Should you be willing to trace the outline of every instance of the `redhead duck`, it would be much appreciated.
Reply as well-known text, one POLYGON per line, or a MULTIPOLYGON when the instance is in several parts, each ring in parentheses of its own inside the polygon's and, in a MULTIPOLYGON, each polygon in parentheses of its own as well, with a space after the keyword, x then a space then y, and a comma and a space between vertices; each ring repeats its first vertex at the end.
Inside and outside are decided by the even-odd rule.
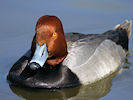
POLYGON ((36 30, 35 35, 32 42, 31 49, 24 54, 13 66, 10 70, 8 74, 7 78, 12 84, 26 87, 37 88, 62 88, 78 86, 82 84, 86 84, 94 82, 116 71, 118 68, 122 63, 127 54, 128 50, 128 41, 130 36, 131 30, 131 26, 132 22, 130 20, 130 22, 126 20, 124 23, 116 25, 113 29, 105 32, 106 33, 100 34, 88 34, 72 33, 64 34, 62 24, 59 18, 55 16, 52 16, 47 15, 40 17, 36 25, 36 30))

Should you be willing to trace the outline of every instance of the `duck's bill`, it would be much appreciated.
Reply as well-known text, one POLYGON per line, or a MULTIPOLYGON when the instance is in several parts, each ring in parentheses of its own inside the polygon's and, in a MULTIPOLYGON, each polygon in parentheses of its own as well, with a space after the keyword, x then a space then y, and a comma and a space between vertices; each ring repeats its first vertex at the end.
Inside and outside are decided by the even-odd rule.
POLYGON ((46 43, 45 43, 41 46, 40 47, 38 43, 36 43, 36 49, 34 54, 31 60, 28 65, 32 70, 35 70, 41 67, 43 67, 43 66, 46 61, 48 57, 48 55, 46 43))

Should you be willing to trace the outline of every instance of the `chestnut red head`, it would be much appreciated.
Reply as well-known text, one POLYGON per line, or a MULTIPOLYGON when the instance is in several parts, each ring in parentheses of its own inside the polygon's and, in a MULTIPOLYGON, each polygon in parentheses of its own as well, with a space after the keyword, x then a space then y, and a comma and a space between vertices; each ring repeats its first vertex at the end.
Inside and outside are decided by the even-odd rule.
POLYGON ((46 44, 46 46, 48 54, 48 58, 46 59, 46 63, 50 65, 54 66, 58 64, 63 61, 66 56, 67 56, 67 46, 65 38, 63 29, 62 24, 59 18, 55 16, 53 16, 46 15, 41 17, 40 17, 38 21, 37 20, 36 28, 35 32, 36 30, 36 32, 32 42, 31 51, 32 51, 32 55, 34 55, 35 51, 37 52, 39 51, 36 51, 37 46, 36 44, 41 47, 38 47, 39 48, 44 48, 42 47, 41 46, 44 46, 42 45, 46 44))

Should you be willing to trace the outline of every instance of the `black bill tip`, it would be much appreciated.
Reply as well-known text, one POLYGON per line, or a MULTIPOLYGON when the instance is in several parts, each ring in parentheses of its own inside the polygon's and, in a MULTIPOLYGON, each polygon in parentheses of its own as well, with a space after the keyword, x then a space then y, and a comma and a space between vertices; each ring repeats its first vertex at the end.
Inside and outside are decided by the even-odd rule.
POLYGON ((40 68, 42 67, 38 64, 39 63, 33 62, 29 64, 30 69, 35 70, 39 69, 40 68))

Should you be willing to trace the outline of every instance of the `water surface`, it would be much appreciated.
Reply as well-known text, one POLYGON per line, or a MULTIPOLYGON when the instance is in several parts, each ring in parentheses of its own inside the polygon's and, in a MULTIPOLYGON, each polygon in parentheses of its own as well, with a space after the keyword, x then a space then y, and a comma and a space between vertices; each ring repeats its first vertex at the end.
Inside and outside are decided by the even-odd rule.
POLYGON ((9 85, 6 80, 6 76, 9 70, 12 66, 14 62, 20 58, 30 47, 32 39, 34 35, 35 25, 38 18, 43 15, 49 14, 58 16, 62 21, 65 32, 79 32, 87 34, 88 33, 100 33, 104 32, 109 29, 112 29, 115 25, 120 23, 126 19, 133 20, 133 11, 132 13, 133 5, 133 1, 131 0, 91 0, 58 0, 54 1, 46 0, 29 0, 25 1, 11 0, 2 0, 0 3, 0 61, 1 65, 0 70, 0 100, 21 100, 25 99, 30 100, 35 100, 39 98, 41 100, 95 100, 99 99, 104 100, 119 100, 117 99, 123 100, 127 99, 128 100, 132 100, 133 96, 132 94, 133 92, 133 52, 133 35, 131 35, 129 45, 129 49, 130 53, 126 60, 124 65, 120 67, 119 73, 118 71, 116 75, 115 74, 108 77, 94 84, 89 85, 75 88, 51 91, 47 90, 34 90, 26 89, 18 87, 10 86, 9 85))

